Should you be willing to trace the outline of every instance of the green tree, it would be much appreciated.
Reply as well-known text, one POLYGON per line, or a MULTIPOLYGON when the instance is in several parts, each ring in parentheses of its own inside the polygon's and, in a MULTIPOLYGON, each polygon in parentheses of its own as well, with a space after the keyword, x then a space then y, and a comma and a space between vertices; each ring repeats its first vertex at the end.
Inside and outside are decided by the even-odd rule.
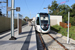
POLYGON ((54 15, 58 14, 59 11, 57 1, 55 0, 53 2, 52 0, 52 5, 51 6, 49 5, 48 7, 50 10, 49 14, 53 15, 54 13, 54 15))
POLYGON ((70 22, 72 26, 75 26, 75 17, 70 17, 70 22))
POLYGON ((55 1, 52 1, 52 5, 51 6, 49 5, 48 7, 50 10, 49 14, 52 15, 62 15, 63 19, 64 19, 63 22, 67 21, 68 19, 67 20, 68 14, 68 10, 69 12, 71 8, 67 5, 64 4, 60 5, 57 4, 57 1, 53 0, 55 1))
POLYGON ((50 9, 50 10, 49 14, 52 15, 62 15, 63 19, 63 22, 68 21, 68 13, 70 10, 70 22, 74 27, 75 25, 75 4, 73 4, 70 8, 69 6, 64 4, 60 5, 57 4, 57 1, 53 0, 55 1, 52 1, 52 5, 50 5, 52 6, 48 5, 48 9, 50 9))
POLYGON ((62 15, 64 18, 64 14, 65 16, 68 12, 69 10, 70 12, 70 7, 69 6, 64 4, 62 5, 58 5, 56 0, 54 0, 53 2, 52 0, 52 5, 51 6, 49 5, 48 7, 50 10, 49 14, 54 15, 62 15))
POLYGON ((63 23, 64 22, 68 20, 68 10, 69 12, 71 8, 67 5, 63 4, 64 5, 59 5, 59 10, 60 10, 59 14, 62 15, 63 19, 63 23))
POLYGON ((70 7, 68 5, 62 4, 64 5, 59 5, 59 14, 63 16, 63 17, 67 17, 68 13, 69 10, 70 12, 70 7))
POLYGON ((26 15, 25 19, 29 19, 28 15, 27 17, 26 15))
POLYGON ((74 3, 71 7, 71 12, 70 10, 71 14, 71 17, 75 17, 75 5, 74 3))

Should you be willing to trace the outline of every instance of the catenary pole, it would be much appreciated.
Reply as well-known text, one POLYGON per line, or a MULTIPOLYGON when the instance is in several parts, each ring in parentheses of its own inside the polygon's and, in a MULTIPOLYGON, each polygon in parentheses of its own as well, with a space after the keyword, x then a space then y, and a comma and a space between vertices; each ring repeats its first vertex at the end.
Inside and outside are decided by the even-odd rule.
POLYGON ((11 27, 12 25, 11 29, 12 27, 11 31, 12 35, 10 36, 14 36, 14 9, 13 11, 14 7, 14 0, 12 0, 11 4, 12 2, 11 6, 12 10, 11 11, 11 23, 12 24, 11 27))
POLYGON ((68 45, 70 40, 69 37, 69 24, 70 16, 70 12, 68 12, 68 28, 67 39, 67 43, 68 45))
POLYGON ((15 40, 16 38, 14 36, 14 0, 11 0, 11 38, 8 40, 15 40))
MULTIPOLYGON (((8 11, 6 9, 6 17, 8 17, 8 11)), ((7 3, 6 6, 8 10, 8 0, 6 0, 7 3)))

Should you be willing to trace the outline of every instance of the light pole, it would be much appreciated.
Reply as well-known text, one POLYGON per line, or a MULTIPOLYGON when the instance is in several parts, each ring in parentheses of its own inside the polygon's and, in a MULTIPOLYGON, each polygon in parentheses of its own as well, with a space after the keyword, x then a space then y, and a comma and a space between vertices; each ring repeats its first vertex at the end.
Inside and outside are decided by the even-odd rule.
POLYGON ((48 8, 48 13, 49 13, 49 8, 47 6, 47 8, 43 8, 46 9, 48 8))
POLYGON ((11 38, 8 40, 16 40, 16 38, 14 36, 14 10, 19 11, 20 11, 20 7, 16 7, 16 10, 14 7, 14 0, 11 0, 11 8, 10 6, 8 11, 11 11, 11 38))
POLYGON ((69 36, 69 24, 70 16, 70 12, 68 12, 68 28, 67 39, 67 43, 68 45, 70 41, 69 36))
MULTIPOLYGON (((8 11, 6 9, 6 15, 8 18, 8 11)), ((7 4, 7 5, 6 5, 8 9, 8 1, 9 0, 6 0, 7 4)))
POLYGON ((8 17, 8 10, 7 12, 8 6, 8 0, 5 1, 7 2, 1 2, 0 0, 0 3, 7 3, 6 6, 7 7, 6 10, 6 17, 8 17))
POLYGON ((11 38, 8 40, 15 40, 16 38, 14 36, 14 0, 11 0, 11 38))

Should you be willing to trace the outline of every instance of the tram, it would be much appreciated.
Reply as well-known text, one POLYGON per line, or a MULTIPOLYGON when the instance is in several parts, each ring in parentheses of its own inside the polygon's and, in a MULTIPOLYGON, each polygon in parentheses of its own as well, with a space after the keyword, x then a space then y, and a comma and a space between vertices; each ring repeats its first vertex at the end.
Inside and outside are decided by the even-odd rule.
POLYGON ((39 13, 36 15, 35 26, 35 31, 38 32, 42 33, 46 33, 50 32, 50 15, 47 13, 39 13))

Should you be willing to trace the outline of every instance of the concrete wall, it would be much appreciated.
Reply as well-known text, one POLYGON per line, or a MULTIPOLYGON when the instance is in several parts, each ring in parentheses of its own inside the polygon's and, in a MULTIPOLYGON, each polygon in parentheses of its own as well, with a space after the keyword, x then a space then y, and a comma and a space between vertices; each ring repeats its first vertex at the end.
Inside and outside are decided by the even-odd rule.
MULTIPOLYGON (((0 17, 0 32, 1 32, 11 29, 11 19, 9 18, 4 17, 0 17)), ((14 19, 14 28, 18 27, 17 26, 17 19, 14 19)), ((26 22, 22 21, 22 25, 26 22)))
POLYGON ((51 26, 56 25, 57 23, 59 26, 61 21, 62 23, 62 16, 60 15, 50 15, 50 22, 51 26))

